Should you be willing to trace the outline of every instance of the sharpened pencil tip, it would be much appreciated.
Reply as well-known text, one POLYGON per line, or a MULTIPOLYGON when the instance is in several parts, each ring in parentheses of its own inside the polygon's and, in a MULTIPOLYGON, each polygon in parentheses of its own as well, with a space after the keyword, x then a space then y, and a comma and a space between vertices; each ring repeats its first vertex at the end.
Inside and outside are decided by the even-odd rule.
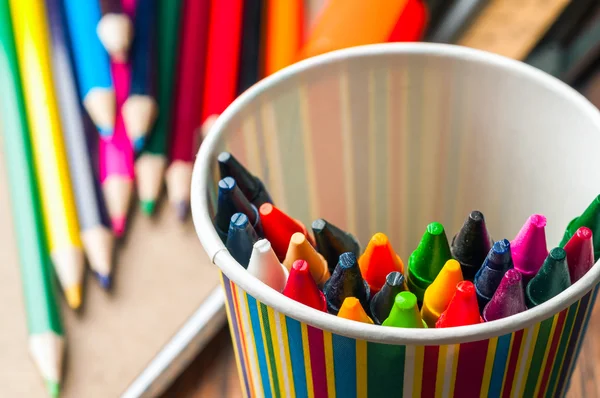
POLYGON ((145 137, 142 136, 135 139, 134 138, 133 145, 135 152, 139 152, 143 149, 145 142, 145 137))
POLYGON ((70 308, 74 309, 78 309, 80 307, 82 300, 82 285, 75 285, 64 290, 64 294, 67 302, 70 308))
POLYGON ((155 210, 156 202, 153 200, 142 200, 141 202, 140 200, 140 205, 142 212, 148 216, 152 216, 155 210))
POLYGON ((104 290, 110 290, 110 289, 112 285, 112 279, 111 275, 103 275, 99 273, 95 272, 94 273, 99 283, 104 290))
POLYGON ((177 217, 182 223, 186 220, 189 210, 189 203, 185 201, 182 201, 175 204, 175 209, 177 216, 177 217))
POLYGON ((47 380, 46 382, 46 386, 48 393, 51 398, 58 398, 60 395, 60 385, 58 382, 54 381, 47 380))
POLYGON ((122 237, 124 233, 126 225, 126 218, 124 217, 115 217, 111 219, 113 230, 114 234, 115 233, 116 237, 122 237))
POLYGON ((101 138, 106 139, 111 138, 114 132, 114 129, 110 129, 98 127, 98 132, 101 138))

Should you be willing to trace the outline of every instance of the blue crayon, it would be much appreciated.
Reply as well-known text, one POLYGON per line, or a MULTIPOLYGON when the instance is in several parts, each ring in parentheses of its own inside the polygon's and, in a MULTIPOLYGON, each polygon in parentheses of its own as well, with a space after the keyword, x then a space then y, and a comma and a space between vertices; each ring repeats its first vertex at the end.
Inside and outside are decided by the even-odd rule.
POLYGON ((226 247, 234 259, 245 268, 247 269, 252 252, 254 243, 259 239, 254 229, 250 224, 247 216, 242 213, 235 213, 231 218, 226 243, 226 247))
POLYGON ((510 242, 506 239, 494 243, 483 264, 475 276, 474 281, 480 312, 482 312, 485 306, 492 298, 501 282, 504 275, 509 269, 513 269, 513 264, 510 246, 510 242))
POLYGON ((109 57, 96 32, 96 27, 101 17, 99 2, 94 0, 63 0, 65 12, 70 38, 79 88, 80 99, 102 136, 111 136, 113 133, 116 114, 116 104, 115 93, 111 77, 109 57))
POLYGON ((245 214, 257 234, 262 238, 263 232, 258 211, 255 206, 251 204, 241 191, 232 177, 226 177, 219 181, 218 186, 218 198, 217 209, 214 222, 217 231, 223 242, 227 240, 227 235, 231 218, 236 213, 241 213, 245 214))
POLYGON ((336 266, 333 273, 330 278, 325 284, 323 290, 327 303, 328 312, 332 314, 337 315, 344 301, 348 297, 354 297, 359 300, 365 312, 369 312, 370 289, 368 283, 363 279, 356 256, 351 252, 347 252, 340 255, 336 266))

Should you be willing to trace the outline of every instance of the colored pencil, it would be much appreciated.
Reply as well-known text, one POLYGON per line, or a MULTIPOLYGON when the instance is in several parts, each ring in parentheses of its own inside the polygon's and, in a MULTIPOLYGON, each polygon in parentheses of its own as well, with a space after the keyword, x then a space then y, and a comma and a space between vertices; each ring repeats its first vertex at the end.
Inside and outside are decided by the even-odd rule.
POLYGON ((171 127, 173 108, 174 91, 179 43, 180 20, 182 0, 162 0, 158 2, 157 41, 157 66, 158 70, 157 83, 157 99, 160 111, 152 132, 148 138, 146 143, 135 163, 135 169, 138 195, 140 199, 141 207, 145 214, 152 214, 161 189, 167 161, 168 139, 171 127))
POLYGON ((103 136, 109 136, 113 134, 116 110, 115 106, 116 100, 110 72, 109 58, 100 41, 94 29, 100 19, 100 11, 98 3, 94 0, 81 1, 77 0, 63 0, 64 8, 71 41, 72 49, 75 61, 75 69, 79 86, 80 97, 88 113, 103 136))
POLYGON ((166 173, 167 194, 170 202, 175 208, 178 216, 182 221, 186 217, 189 207, 190 190, 192 169, 196 146, 197 129, 200 125, 205 77, 204 76, 207 47, 208 21, 210 5, 210 0, 184 0, 182 12, 182 28, 180 50, 177 72, 177 80, 175 92, 175 104, 172 141, 170 151, 171 162, 166 173))
POLYGON ((52 55, 54 78, 63 125, 63 130, 75 196, 78 217, 82 240, 90 265, 104 288, 110 288, 110 277, 112 266, 112 256, 114 244, 114 238, 109 226, 110 224, 98 182, 94 175, 93 165, 89 150, 90 146, 87 140, 90 136, 83 121, 83 115, 78 98, 69 51, 69 45, 64 26, 63 10, 60 0, 46 0, 52 41, 52 55))
POLYGON ((44 239, 44 233, 39 196, 37 190, 31 145, 26 117, 24 99, 20 80, 8 0, 0 0, 0 85, 3 89, 0 98, 0 110, 3 135, 5 163, 7 169, 16 239, 18 248, 29 339, 29 347, 32 357, 44 379, 50 396, 55 397, 59 396, 64 348, 63 329, 55 293, 50 260, 44 239))
POLYGON ((276 0, 267 0, 267 5, 265 67, 265 74, 269 75, 295 62, 302 44, 304 20, 304 4, 302 0, 292 0, 284 2, 276 0))
POLYGON ((44 3, 38 0, 11 0, 11 10, 20 70, 22 76, 35 165, 42 201, 42 207, 48 244, 53 262, 67 300, 71 308, 77 308, 81 305, 82 284, 84 269, 84 260, 76 211, 61 128, 57 102, 54 91, 49 50, 50 42, 44 3))
MULTIPOLYGON (((98 22, 96 32, 105 49, 109 53, 112 58, 120 62, 126 61, 128 57, 128 52, 131 45, 134 32, 132 21, 129 16, 124 13, 121 5, 120 0, 99 0, 99 5, 102 17, 98 22)), ((94 2, 97 0, 85 0, 88 2, 94 2)))
POLYGON ((135 36, 132 48, 131 65, 131 80, 129 96, 123 105, 121 110, 127 131, 136 151, 140 151, 144 144, 145 139, 156 119, 158 108, 156 97, 156 22, 157 0, 137 0, 137 8, 134 28, 135 36))
POLYGON ((237 88, 237 94, 241 93, 258 81, 260 77, 261 41, 261 25, 264 1, 262 0, 244 0, 242 26, 239 62, 239 70, 237 88))
POLYGON ((208 40, 206 65, 205 86, 202 113, 203 134, 209 131, 210 127, 218 115, 235 99, 237 92, 237 82, 238 78, 243 8, 243 0, 233 0, 229 1, 211 0, 208 40))

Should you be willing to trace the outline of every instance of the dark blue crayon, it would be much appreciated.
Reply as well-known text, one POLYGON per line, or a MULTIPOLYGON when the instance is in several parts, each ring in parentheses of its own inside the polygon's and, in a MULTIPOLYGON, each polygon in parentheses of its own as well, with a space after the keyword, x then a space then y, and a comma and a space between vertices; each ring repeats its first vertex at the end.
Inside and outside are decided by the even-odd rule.
POLYGON ((334 225, 323 219, 317 219, 312 224, 312 229, 315 239, 317 251, 324 257, 328 264, 330 274, 333 274, 336 265, 341 254, 347 252, 353 252, 357 258, 360 254, 360 247, 356 239, 350 234, 342 230, 334 225))
POLYGON ((221 178, 229 177, 233 177, 236 181, 240 189, 249 201, 258 208, 265 203, 269 203, 274 204, 262 181, 257 177, 253 175, 229 152, 223 152, 218 155, 217 161, 218 160, 221 178))
POLYGON ((259 238, 255 230, 250 224, 247 216, 242 213, 235 213, 231 218, 226 243, 226 247, 234 259, 246 269, 248 266, 254 244, 259 238))
POLYGON ((363 308, 368 312, 368 303, 370 296, 370 288, 362 276, 360 270, 356 256, 351 251, 340 255, 339 260, 331 277, 325 284, 323 289, 327 303, 328 312, 336 316, 346 297, 355 297, 360 301, 363 308))
POLYGON ((256 207, 250 203, 241 191, 232 177, 226 177, 219 181, 218 186, 218 200, 217 209, 214 222, 217 231, 223 242, 227 240, 227 235, 231 218, 234 214, 239 212, 245 214, 257 234, 261 237, 263 236, 262 227, 258 211, 256 207))
POLYGON ((376 324, 382 324, 388 317, 394 304, 395 298, 399 292, 408 291, 404 275, 400 272, 396 271, 394 272, 390 272, 386 277, 385 283, 379 292, 376 293, 371 300, 370 305, 370 313, 373 320, 376 324))
POLYGON ((480 312, 482 312, 486 304, 491 300, 499 285, 506 271, 513 268, 513 264, 510 247, 510 242, 506 239, 494 243, 482 266, 475 276, 474 281, 480 312))

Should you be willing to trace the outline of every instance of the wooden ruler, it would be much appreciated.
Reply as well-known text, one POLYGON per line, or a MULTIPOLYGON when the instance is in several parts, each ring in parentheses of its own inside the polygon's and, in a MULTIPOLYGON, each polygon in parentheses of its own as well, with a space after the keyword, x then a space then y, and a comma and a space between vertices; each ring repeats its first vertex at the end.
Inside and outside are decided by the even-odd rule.
POLYGON ((525 58, 571 0, 492 0, 460 38, 457 44, 501 54, 508 57, 521 60, 525 58))

